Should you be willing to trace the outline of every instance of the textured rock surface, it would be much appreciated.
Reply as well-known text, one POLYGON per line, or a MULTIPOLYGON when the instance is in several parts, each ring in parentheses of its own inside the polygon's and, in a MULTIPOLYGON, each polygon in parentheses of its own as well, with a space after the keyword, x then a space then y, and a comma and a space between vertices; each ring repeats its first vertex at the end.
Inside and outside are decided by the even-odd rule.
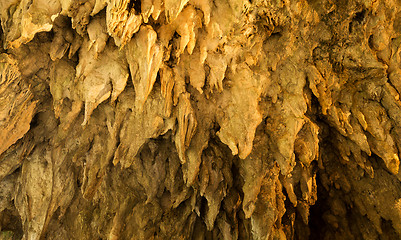
POLYGON ((349 1, 314 0, 282 1, 252 0, 0 0, 0 239, 362 239, 401 239, 401 173, 399 169, 401 140, 401 0, 349 1))

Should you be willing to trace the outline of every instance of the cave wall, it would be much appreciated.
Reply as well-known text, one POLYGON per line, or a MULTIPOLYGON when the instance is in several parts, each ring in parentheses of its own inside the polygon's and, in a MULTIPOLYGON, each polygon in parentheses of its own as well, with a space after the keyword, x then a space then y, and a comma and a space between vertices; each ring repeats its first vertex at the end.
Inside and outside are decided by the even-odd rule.
POLYGON ((401 0, 348 1, 314 0, 130 0, 0 0, 0 239, 362 239, 401 239, 401 179, 399 155, 401 142, 401 0))

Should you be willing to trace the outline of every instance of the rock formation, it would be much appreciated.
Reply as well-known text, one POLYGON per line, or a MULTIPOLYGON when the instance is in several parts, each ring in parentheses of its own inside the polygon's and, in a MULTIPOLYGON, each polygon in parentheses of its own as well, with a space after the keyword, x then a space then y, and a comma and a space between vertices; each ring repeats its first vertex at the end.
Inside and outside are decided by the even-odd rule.
POLYGON ((0 239, 296 239, 401 239, 401 175, 400 166, 401 133, 401 0, 282 0, 0 0, 0 239))

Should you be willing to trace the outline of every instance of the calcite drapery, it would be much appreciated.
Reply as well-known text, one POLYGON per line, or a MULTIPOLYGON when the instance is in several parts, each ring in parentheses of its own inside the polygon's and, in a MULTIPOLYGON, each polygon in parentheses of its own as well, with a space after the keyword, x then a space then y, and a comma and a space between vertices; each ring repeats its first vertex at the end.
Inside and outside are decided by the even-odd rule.
POLYGON ((399 153, 401 146, 401 103, 398 95, 401 90, 401 10, 399 1, 352 1, 184 0, 51 0, 0 0, 1 41, 0 62, 0 238, 15 239, 302 239, 397 239, 401 237, 401 179, 399 153))

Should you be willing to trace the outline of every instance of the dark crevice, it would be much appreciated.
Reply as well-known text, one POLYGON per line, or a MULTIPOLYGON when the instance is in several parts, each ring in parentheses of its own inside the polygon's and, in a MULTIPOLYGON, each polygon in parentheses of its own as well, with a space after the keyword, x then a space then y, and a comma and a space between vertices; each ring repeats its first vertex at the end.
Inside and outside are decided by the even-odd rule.
POLYGON ((23 233, 23 231, 22 222, 16 209, 15 208, 13 209, 6 209, 1 212, 0 213, 0 227, 1 233, 0 238, 3 239, 22 239, 23 233), (11 237, 12 238, 7 238, 7 236, 11 237))
POLYGON ((39 125, 39 121, 38 117, 39 119, 39 114, 35 114, 34 118, 33 116, 31 123, 30 121, 30 129, 32 129, 38 126, 39 125))
POLYGON ((130 1, 129 2, 127 8, 129 10, 134 9, 135 13, 136 14, 140 14, 141 12, 141 1, 139 0, 132 0, 130 1))
POLYGON ((134 2, 136 1, 132 0, 130 1, 129 2, 127 8, 129 10, 131 10, 134 6, 134 2))
POLYGON ((360 23, 362 23, 364 21, 366 13, 366 10, 364 9, 361 11, 356 13, 352 20, 353 21, 360 23))
POLYGON ((317 194, 317 200, 315 204, 310 207, 309 227, 310 231, 311 229, 309 239, 312 240, 317 240, 324 239, 325 233, 326 224, 323 218, 323 214, 331 208, 327 205, 327 201, 329 197, 329 193, 327 191, 323 186, 321 182, 320 175, 319 176, 320 171, 318 171, 316 176, 317 194))

